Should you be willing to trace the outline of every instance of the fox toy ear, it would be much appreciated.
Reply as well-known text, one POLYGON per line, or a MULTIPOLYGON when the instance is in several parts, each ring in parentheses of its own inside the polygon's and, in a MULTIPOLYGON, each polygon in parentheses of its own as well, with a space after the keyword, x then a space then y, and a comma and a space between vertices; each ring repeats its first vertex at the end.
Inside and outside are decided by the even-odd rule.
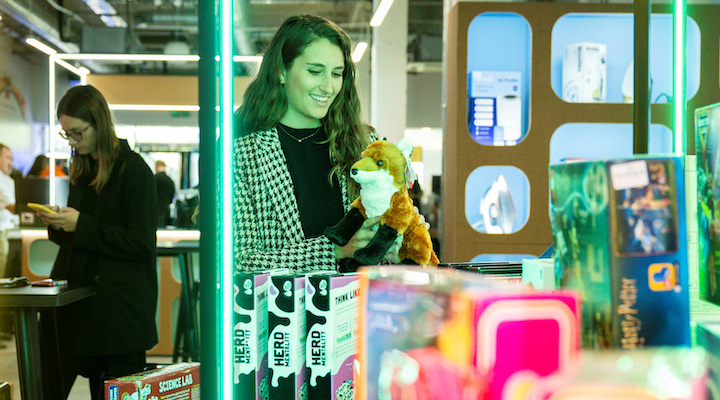
POLYGON ((412 168, 411 161, 410 157, 413 151, 414 147, 412 142, 408 137, 403 137, 397 144, 398 149, 401 151, 405 158, 405 180, 407 188, 410 189, 412 188, 417 177, 412 168))
POLYGON ((407 158, 409 158, 413 151, 414 146, 413 145, 412 140, 406 137, 402 137, 404 138, 401 138, 397 145, 397 146, 400 150, 405 156, 407 158))

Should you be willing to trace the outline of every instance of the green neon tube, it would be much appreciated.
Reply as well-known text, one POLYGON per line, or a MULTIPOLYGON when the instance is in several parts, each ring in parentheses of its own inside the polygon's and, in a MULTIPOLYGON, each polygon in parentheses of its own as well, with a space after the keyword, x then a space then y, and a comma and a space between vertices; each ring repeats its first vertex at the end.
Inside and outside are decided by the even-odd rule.
POLYGON ((201 396, 208 399, 233 399, 233 371, 231 342, 232 328, 232 238, 231 189, 232 185, 231 152, 231 143, 233 135, 233 121, 232 30, 233 0, 202 0, 198 6, 200 42, 199 78, 200 176, 200 191, 202 195, 200 206, 201 253, 200 286, 201 375, 202 379, 201 396))
POLYGON ((219 170, 221 175, 219 193, 221 239, 221 278, 220 282, 222 301, 221 308, 221 366, 222 395, 218 398, 227 399, 233 399, 232 323, 233 315, 233 253, 232 242, 233 238, 232 225, 232 148, 233 126, 233 42, 232 38, 233 22, 233 0, 224 0, 220 8, 221 17, 220 26, 220 104, 220 131, 219 140, 221 168, 219 170))
POLYGON ((673 7, 673 112, 673 154, 677 156, 681 156, 686 154, 686 77, 685 63, 686 57, 685 52, 686 4, 686 0, 674 0, 673 7))

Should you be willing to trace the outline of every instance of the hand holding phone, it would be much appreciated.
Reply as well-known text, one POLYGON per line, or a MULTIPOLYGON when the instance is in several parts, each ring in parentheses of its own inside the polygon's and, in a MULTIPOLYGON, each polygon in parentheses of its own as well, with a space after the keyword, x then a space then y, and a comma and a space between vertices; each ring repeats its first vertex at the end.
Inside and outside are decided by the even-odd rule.
POLYGON ((39 212, 43 212, 51 214, 57 214, 57 212, 41 204, 35 203, 27 203, 27 206, 34 210, 39 212))

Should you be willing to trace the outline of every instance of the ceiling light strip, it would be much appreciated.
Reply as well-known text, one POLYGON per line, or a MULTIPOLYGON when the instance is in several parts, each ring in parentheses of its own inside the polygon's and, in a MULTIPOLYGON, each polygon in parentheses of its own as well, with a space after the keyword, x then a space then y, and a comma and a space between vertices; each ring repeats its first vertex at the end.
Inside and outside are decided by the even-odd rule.
POLYGON ((34 38, 26 38, 25 41, 27 44, 48 55, 52 55, 57 54, 57 51, 49 46, 45 44, 34 38))
POLYGON ((393 0, 382 0, 375 12, 370 22, 370 26, 375 27, 379 27, 382 23, 389 10, 393 3, 393 0))
POLYGON ((165 105, 143 104, 110 104, 108 105, 111 110, 122 111, 185 111, 196 112, 201 108, 197 105, 165 105))
POLYGON ((84 0, 87 6, 109 27, 119 27, 123 28, 127 26, 127 22, 121 17, 118 14, 114 7, 105 0, 84 0))
MULTIPOLYGON (((155 54, 112 54, 90 53, 70 53, 68 54, 57 54, 58 58, 65 60, 86 60, 109 61, 176 61, 199 62, 199 55, 177 55, 155 54)), ((233 56, 232 59, 235 62, 251 62, 260 63, 262 60, 262 56, 233 56)))
POLYGON ((362 58, 368 46, 368 42, 358 42, 353 52, 351 57, 352 57, 353 62, 358 63, 362 58))
POLYGON ((198 55, 176 55, 154 54, 107 54, 85 53, 73 53, 71 54, 58 54, 58 57, 65 60, 90 60, 123 61, 192 61, 196 62, 200 60, 198 55))

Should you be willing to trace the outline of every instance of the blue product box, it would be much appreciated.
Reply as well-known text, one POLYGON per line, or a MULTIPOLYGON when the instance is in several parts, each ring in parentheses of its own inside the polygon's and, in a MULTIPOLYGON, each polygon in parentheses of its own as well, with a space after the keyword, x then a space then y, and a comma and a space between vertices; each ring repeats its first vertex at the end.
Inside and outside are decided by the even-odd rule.
POLYGON ((522 113, 521 72, 489 71, 472 71, 469 75, 468 127, 472 138, 477 142, 484 145, 495 146, 516 145, 522 138, 522 113))
POLYGON ((581 293, 583 305, 582 320, 583 346, 594 348, 621 348, 626 349, 662 345, 690 345, 688 274, 688 259, 686 241, 684 170, 681 157, 648 157, 622 159, 574 162, 549 166, 550 188, 556 282, 558 286, 576 289, 581 293))

